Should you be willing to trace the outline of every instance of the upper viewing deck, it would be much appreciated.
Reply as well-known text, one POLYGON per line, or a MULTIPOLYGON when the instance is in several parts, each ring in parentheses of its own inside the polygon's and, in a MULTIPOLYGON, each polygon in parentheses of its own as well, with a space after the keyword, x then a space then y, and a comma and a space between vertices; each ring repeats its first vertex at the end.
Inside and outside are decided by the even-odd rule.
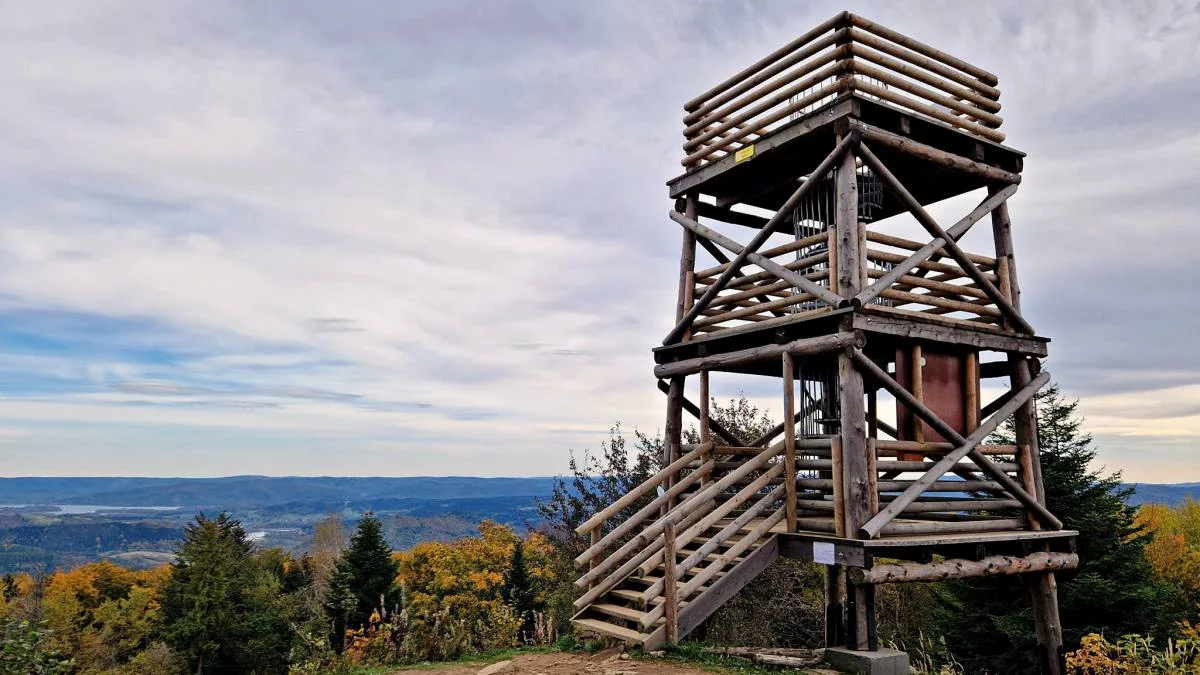
MULTIPOLYGON (((779 179, 805 174, 836 142, 836 133, 857 125, 878 148, 880 156, 923 203, 930 203, 995 182, 1018 183, 1024 154, 1002 144, 998 78, 990 72, 851 13, 844 11, 685 104, 682 164, 688 172, 668 182, 672 198, 693 190, 716 197, 718 207, 739 203, 775 210, 794 188, 794 181, 779 179), (930 172, 928 163, 941 164, 941 172, 930 172), (908 174, 919 174, 909 185, 908 174)), ((904 210, 900 204, 887 200, 879 215, 883 217, 904 210)))

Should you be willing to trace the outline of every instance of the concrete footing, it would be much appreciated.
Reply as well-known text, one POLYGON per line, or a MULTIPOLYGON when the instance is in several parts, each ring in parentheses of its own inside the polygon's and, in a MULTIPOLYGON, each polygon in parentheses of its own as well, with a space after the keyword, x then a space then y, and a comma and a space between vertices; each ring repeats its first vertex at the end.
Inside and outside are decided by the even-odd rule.
POLYGON ((910 665, 907 653, 892 649, 880 649, 873 651, 858 651, 840 647, 834 647, 825 649, 825 661, 831 666, 841 671, 858 675, 910 675, 910 665))

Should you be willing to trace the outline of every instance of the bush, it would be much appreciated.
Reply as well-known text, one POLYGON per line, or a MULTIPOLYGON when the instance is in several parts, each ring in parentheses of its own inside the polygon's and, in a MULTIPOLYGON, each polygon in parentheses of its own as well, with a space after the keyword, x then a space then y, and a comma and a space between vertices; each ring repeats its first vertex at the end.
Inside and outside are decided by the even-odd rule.
POLYGON ((1077 675, 1106 675, 1112 673, 1121 673, 1133 675, 1163 675, 1195 672, 1200 665, 1200 640, 1196 639, 1195 631, 1191 631, 1191 635, 1176 640, 1168 639, 1163 649, 1159 650, 1154 646, 1152 638, 1139 635, 1124 635, 1113 644, 1100 634, 1090 634, 1082 638, 1080 648, 1067 655, 1068 672, 1077 675))
POLYGON ((712 645, 800 648, 822 646, 824 639, 824 568, 820 565, 792 559, 780 559, 775 562, 707 620, 696 637, 712 645))
POLYGON ((0 643, 0 675, 53 675, 70 672, 74 662, 62 656, 56 649, 50 648, 47 643, 52 632, 46 628, 44 623, 35 625, 25 620, 5 623, 3 630, 3 639, 0 643))
POLYGON ((122 675, 184 675, 185 671, 182 659, 163 642, 154 642, 131 658, 118 672, 122 675))

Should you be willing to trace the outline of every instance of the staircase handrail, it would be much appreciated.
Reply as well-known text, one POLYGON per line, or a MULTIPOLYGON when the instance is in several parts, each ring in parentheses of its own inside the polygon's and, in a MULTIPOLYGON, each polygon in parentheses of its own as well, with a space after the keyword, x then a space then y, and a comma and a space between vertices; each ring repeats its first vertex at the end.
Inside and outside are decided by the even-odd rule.
MULTIPOLYGON (((680 503, 644 529, 619 549, 597 564, 573 583, 578 590, 584 588, 593 580, 610 569, 635 550, 647 547, 662 533, 668 520, 677 525, 689 514, 704 504, 711 502, 714 497, 753 471, 758 469, 783 450, 783 443, 780 442, 749 459, 741 466, 715 482, 706 486, 680 503)), ((594 556, 598 544, 589 549, 594 556)), ((698 471, 685 478, 687 480, 700 472, 698 471)), ((576 559, 577 564, 582 557, 576 559)))
POLYGON ((707 450, 713 447, 714 442, 710 441, 699 445, 649 478, 577 527, 574 531, 580 535, 587 533, 600 526, 610 518, 634 503, 665 480, 687 466, 707 450))

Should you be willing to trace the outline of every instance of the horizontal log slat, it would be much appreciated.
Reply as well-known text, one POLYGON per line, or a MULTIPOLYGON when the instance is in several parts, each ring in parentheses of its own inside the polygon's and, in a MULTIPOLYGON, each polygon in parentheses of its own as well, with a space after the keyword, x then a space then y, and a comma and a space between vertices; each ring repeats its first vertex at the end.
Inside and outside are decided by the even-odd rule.
POLYGON ((899 94, 894 91, 864 81, 857 78, 852 85, 854 90, 863 92, 959 128, 989 140, 999 143, 1005 140, 1005 134, 964 118, 952 114, 932 105, 921 102, 913 98, 899 94))
POLYGON ((823 34, 839 27, 847 25, 850 17, 849 12, 841 12, 798 37, 700 95, 687 102, 684 107, 686 111, 691 112, 695 111, 705 102, 726 91, 743 81, 818 38, 823 34))
MULTIPOLYGON (((1001 104, 994 98, 989 98, 970 88, 961 85, 950 79, 937 76, 926 70, 890 57, 881 52, 866 47, 864 43, 851 41, 852 56, 857 60, 869 61, 889 71, 894 71, 912 79, 937 88, 952 96, 966 100, 985 111, 995 113, 1001 111, 1001 104)), ((851 38, 855 33, 851 32, 851 38)))
MULTIPOLYGON (((767 258, 773 258, 815 245, 823 243, 827 240, 827 232, 823 232, 801 238, 772 248, 759 251, 759 254, 767 258)), ((723 263, 694 273, 697 281, 718 275, 729 267, 729 263, 723 263)), ((813 264, 823 262, 821 255, 827 257, 827 253, 811 256, 813 264)), ((805 258, 795 262, 801 262, 809 258, 805 258)), ((996 263, 993 258, 992 264, 996 263)))
POLYGON ((851 15, 850 22, 853 26, 851 40, 868 44, 885 42, 889 45, 894 45, 905 54, 897 57, 981 91, 991 98, 998 98, 999 90, 995 88, 999 79, 994 75, 958 58, 859 16, 851 15))
MULTIPOLYGON (((789 115, 823 99, 840 94, 853 88, 853 83, 848 79, 838 79, 829 84, 822 85, 811 93, 802 96, 762 118, 756 120, 757 124, 770 125, 776 123, 789 115)), ((681 163, 685 166, 691 166, 709 156, 714 146, 709 146, 685 156, 681 163)), ((850 69, 845 61, 832 64, 828 68, 832 73, 831 77, 842 73, 850 69)), ((746 135, 744 130, 730 134, 722 143, 721 147, 737 140, 746 135)), ((803 81, 786 91, 797 88, 802 84, 807 84, 803 81)), ((789 96, 784 96, 783 100, 787 100, 789 96)))
POLYGON ((737 365, 763 359, 781 357, 784 352, 799 356, 804 356, 818 354, 863 344, 865 339, 861 333, 841 333, 810 338, 803 338, 786 343, 766 345, 738 351, 715 354, 658 365, 653 369, 656 377, 663 378, 696 373, 700 371, 737 365))
POLYGON ((1018 184, 1022 181, 1020 174, 995 167, 929 146, 899 135, 859 122, 852 120, 851 126, 862 131, 864 139, 880 146, 911 155, 947 168, 1008 184, 1018 184))
MULTIPOLYGON (((706 125, 717 124, 748 104, 758 101, 787 85, 807 76, 806 82, 821 81, 831 76, 829 72, 820 77, 815 77, 819 73, 818 69, 836 61, 844 60, 851 55, 851 46, 847 44, 825 53, 818 55, 810 61, 759 87, 747 95, 744 100, 735 100, 706 115, 703 119, 694 122, 685 127, 684 135, 690 139, 692 135, 702 130, 706 125)), ((833 45, 832 40, 821 40, 822 48, 833 45)), ((787 90, 794 96, 798 87, 792 87, 787 90)), ((800 87, 800 91, 815 86, 811 83, 804 87, 800 87)), ((690 149, 685 142, 684 150, 690 149)), ((809 55, 818 54, 813 50, 809 55)))
POLYGON ((991 556, 976 560, 950 559, 927 563, 900 563, 878 564, 870 569, 852 568, 849 573, 854 583, 864 584, 930 582, 980 577, 1069 570, 1078 568, 1079 558, 1076 553, 1051 552, 1035 552, 1023 557, 1007 556, 991 556))
POLYGON ((876 80, 907 93, 966 116, 989 128, 999 127, 1003 120, 999 116, 944 93, 925 88, 895 75, 888 71, 857 60, 853 63, 855 73, 876 80))
MULTIPOLYGON (((925 247, 926 243, 916 241, 873 230, 865 230, 866 240, 912 251, 918 251, 925 247)), ((997 265, 997 258, 976 254, 966 253, 967 259, 986 269, 993 270, 997 265)), ((950 253, 944 248, 938 248, 936 253, 948 257, 950 253)))

